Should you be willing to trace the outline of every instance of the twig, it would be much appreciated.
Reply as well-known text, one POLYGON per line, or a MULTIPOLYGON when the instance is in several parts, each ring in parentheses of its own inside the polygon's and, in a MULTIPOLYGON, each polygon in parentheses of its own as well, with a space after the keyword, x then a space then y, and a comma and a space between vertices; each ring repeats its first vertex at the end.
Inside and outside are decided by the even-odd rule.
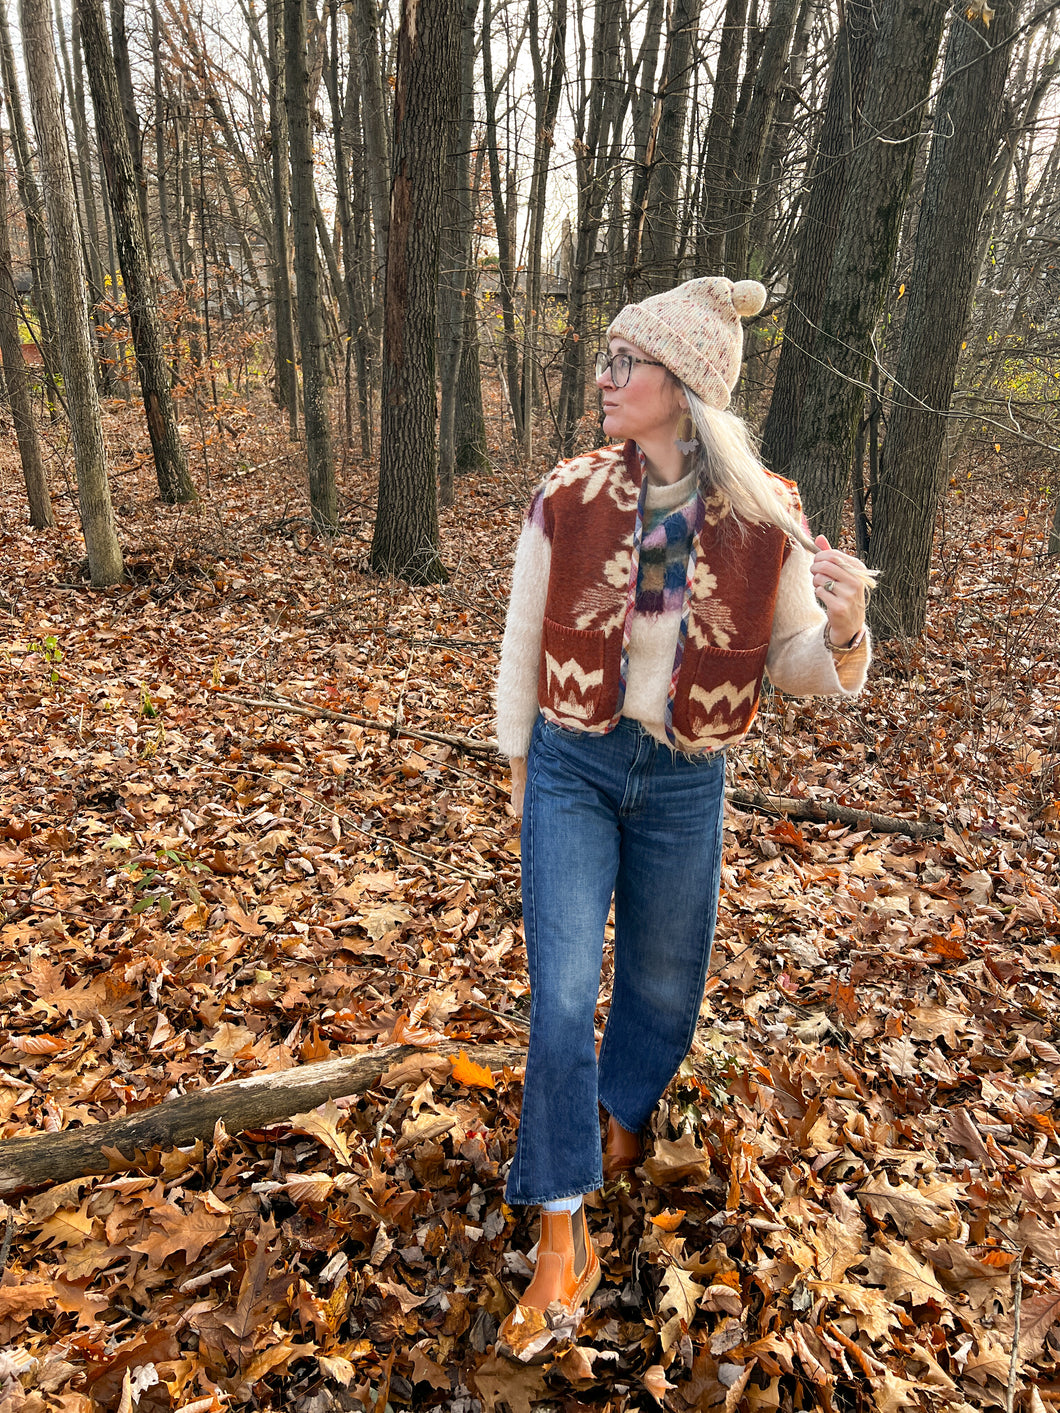
POLYGON ((1018 1368, 1018 1353, 1021 1328, 1022 1275, 1022 1251, 1018 1251, 1012 1269, 1012 1278, 1014 1291, 1013 1304, 1013 1336, 1006 1393, 1006 1413, 1014 1413, 1014 1408, 1018 1368))
POLYGON ((443 733, 417 730, 325 708, 308 706, 279 697, 267 699, 243 697, 225 693, 224 700, 254 708, 286 712, 311 718, 346 722, 399 737, 429 741, 447 745, 479 759, 486 759, 497 756, 496 743, 443 733))
POLYGON ((944 837, 944 826, 932 821, 899 818, 853 807, 781 796, 768 796, 759 791, 726 790, 726 799, 740 808, 787 816, 798 819, 836 822, 884 833, 897 833, 918 839, 944 837))

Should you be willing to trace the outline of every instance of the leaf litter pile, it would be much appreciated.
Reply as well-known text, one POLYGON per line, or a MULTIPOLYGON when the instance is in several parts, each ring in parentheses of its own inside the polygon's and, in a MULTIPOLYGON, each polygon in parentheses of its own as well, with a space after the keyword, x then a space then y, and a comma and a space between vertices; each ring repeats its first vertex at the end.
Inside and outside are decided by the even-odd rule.
MULTIPOLYGON (((519 849, 502 763, 486 748, 510 560, 531 479, 513 472, 462 480, 442 531, 450 584, 419 590, 365 573, 375 486, 355 464, 343 473, 344 531, 327 545, 310 539, 298 462, 265 414, 212 446, 211 487, 198 507, 161 507, 143 467, 122 478, 118 510, 130 581, 112 592, 88 591, 69 497, 55 532, 26 531, 17 470, 4 452, 0 783, 0 1137, 25 1137, 98 1124, 253 1075, 405 1045, 377 1085, 255 1132, 216 1126, 198 1142, 110 1156, 112 1170, 25 1192, 9 1183, 0 1219, 0 1409, 6 1410, 441 1409, 923 1409, 1044 1408, 1060 1402, 1060 1171, 1054 1102, 1060 1059, 1057 769, 1056 565, 1043 557, 1046 507, 980 480, 950 511, 933 581, 929 634, 915 649, 881 649, 867 691, 855 704, 767 698, 753 733, 729 764, 733 786, 862 807, 937 827, 927 838, 730 809, 716 953, 694 1050, 660 1107, 642 1170, 589 1200, 605 1278, 578 1330, 540 1365, 496 1357, 496 1328, 525 1282, 534 1224, 502 1199, 516 1131, 529 1001, 518 897, 519 849), (480 1064, 485 1045, 510 1047, 510 1063, 480 1064)), ((125 413, 110 412, 111 449, 136 440, 125 413)))

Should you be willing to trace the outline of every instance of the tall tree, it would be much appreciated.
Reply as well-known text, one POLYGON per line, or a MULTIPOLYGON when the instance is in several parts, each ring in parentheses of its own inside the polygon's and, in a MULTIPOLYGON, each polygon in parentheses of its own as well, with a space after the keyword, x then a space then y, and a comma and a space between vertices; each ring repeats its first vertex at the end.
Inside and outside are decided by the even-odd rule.
POLYGON ((416 583, 440 582, 447 576, 438 554, 439 542, 435 432, 435 328, 443 162, 449 143, 447 128, 454 111, 459 63, 459 0, 402 0, 393 119, 393 164, 386 271, 380 476, 370 564, 379 572, 397 574, 416 583))
POLYGON ((656 106, 657 120, 653 131, 649 164, 649 177, 644 199, 644 218, 641 245, 641 265, 649 289, 659 291, 673 286, 679 279, 677 260, 681 197, 680 189, 685 145, 685 125, 701 0, 674 0, 664 60, 664 70, 656 106))
POLYGON ((96 131, 114 217, 117 251, 122 273, 137 368, 161 499, 170 504, 195 499, 172 398, 165 342, 155 294, 132 154, 107 32, 102 0, 77 0, 83 46, 96 120, 96 131))
POLYGON ((291 440, 298 437, 298 393, 288 221, 290 209, 289 135, 286 93, 284 28, 284 0, 267 0, 270 169, 272 204, 272 289, 275 342, 275 383, 277 402, 287 412, 291 440))
POLYGON ((734 282, 762 272, 748 269, 751 228, 757 190, 781 81, 788 60, 799 12, 799 0, 775 0, 764 40, 760 59, 755 69, 751 96, 732 162, 735 180, 725 241, 725 267, 728 275, 734 282))
POLYGON ((40 441, 32 408, 17 319, 18 297, 15 286, 8 222, 6 169, 2 139, 0 137, 0 351, 27 493, 31 525, 35 528, 44 528, 55 524, 51 501, 42 459, 40 441))
POLYGON ((5 1, 0 0, 0 60, 6 102, 9 114, 19 196, 26 219, 33 301, 40 324, 39 341, 49 377, 58 365, 55 337, 56 321, 55 298, 49 260, 44 204, 34 171, 5 1))
POLYGON ((528 209, 530 221, 524 290, 522 382, 522 450, 528 458, 532 452, 535 388, 537 380, 537 332, 540 320, 542 296, 541 277, 543 235, 546 211, 546 192, 555 126, 565 71, 564 56, 566 36, 567 0, 553 0, 552 22, 548 44, 548 66, 546 70, 541 48, 537 0, 530 0, 528 13, 535 109, 535 146, 528 209))
POLYGON ((452 141, 444 169, 444 201, 441 246, 438 323, 440 386, 439 444, 439 474, 440 504, 452 504, 457 456, 456 434, 458 405, 461 393, 460 374, 466 329, 465 305, 474 300, 470 272, 474 212, 471 185, 471 149, 474 119, 475 22, 479 0, 462 0, 459 109, 459 121, 452 125, 452 141))
POLYGON ((857 146, 853 158, 815 351, 816 359, 809 371, 791 475, 799 485, 807 516, 816 531, 835 539, 849 486, 854 445, 864 397, 874 330, 883 306, 910 185, 926 99, 948 9, 947 0, 888 0, 882 18, 857 146))
POLYGON ((319 530, 332 531, 338 522, 337 498, 327 406, 327 368, 323 311, 321 302, 318 255, 306 0, 284 0, 285 69, 289 120, 299 345, 301 358, 306 447, 311 511, 314 524, 319 530))
POLYGON ((877 27, 872 0, 847 0, 836 39, 823 120, 803 203, 795 265, 791 277, 785 330, 762 440, 762 457, 773 470, 786 476, 794 452, 807 377, 813 362, 813 352, 836 243, 865 90, 875 49, 877 27))
POLYGON ((869 604, 875 629, 883 635, 918 636, 925 624, 931 548, 941 487, 941 451, 968 312, 980 268, 979 229, 987 199, 989 177, 1003 121, 1003 100, 1010 48, 1005 42, 1013 6, 998 0, 988 33, 980 19, 955 18, 952 24, 922 199, 893 399, 874 499, 870 551, 872 564, 882 570, 880 588, 869 604))
POLYGON ((591 276, 607 199, 612 187, 625 113, 631 101, 632 77, 622 75, 620 36, 629 20, 621 5, 596 5, 591 46, 591 68, 586 66, 586 44, 579 11, 579 48, 581 52, 575 95, 575 160, 578 212, 568 286, 567 327, 564 331, 557 419, 562 455, 573 454, 578 423, 584 408, 586 327, 591 294, 591 276))
POLYGON ((703 276, 720 274, 722 270, 728 207, 733 188, 732 157, 733 126, 738 94, 739 72, 747 21, 748 0, 726 0, 721 32, 714 87, 703 155, 702 204, 696 244, 696 273, 703 276))
POLYGON ((516 187, 513 154, 509 154, 507 172, 502 171, 497 118, 498 99, 511 74, 511 64, 495 86, 492 65, 492 0, 483 0, 482 59, 485 118, 485 137, 488 155, 490 186, 498 250, 498 293, 501 305, 508 400, 516 439, 521 441, 523 413, 519 371, 519 348, 516 329, 516 187))
POLYGON ((110 495, 81 253, 69 159, 56 79, 56 55, 47 0, 20 0, 21 29, 33 118, 40 154, 47 213, 52 275, 55 283, 57 324, 65 394, 71 424, 82 524, 92 585, 101 587, 120 582, 124 573, 121 549, 117 538, 110 495))

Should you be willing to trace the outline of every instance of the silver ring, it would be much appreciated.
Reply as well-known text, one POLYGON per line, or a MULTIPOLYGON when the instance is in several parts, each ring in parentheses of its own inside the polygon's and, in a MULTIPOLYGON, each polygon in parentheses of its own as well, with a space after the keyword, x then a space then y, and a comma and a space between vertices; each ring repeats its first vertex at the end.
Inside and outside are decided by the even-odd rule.
POLYGON ((822 587, 825 591, 830 593, 834 592, 836 585, 834 579, 827 579, 822 587))

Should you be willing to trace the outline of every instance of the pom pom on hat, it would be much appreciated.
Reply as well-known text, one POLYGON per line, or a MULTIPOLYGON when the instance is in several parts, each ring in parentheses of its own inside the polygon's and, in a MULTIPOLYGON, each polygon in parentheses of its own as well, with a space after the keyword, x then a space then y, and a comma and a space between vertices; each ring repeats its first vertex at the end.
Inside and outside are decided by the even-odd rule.
POLYGON ((743 317, 748 317, 758 314, 764 306, 767 295, 766 289, 761 283, 751 280, 746 280, 735 283, 732 288, 732 302, 737 313, 743 317))
POLYGON ((742 367, 743 335, 741 316, 754 316, 764 307, 767 291, 758 281, 733 282, 723 277, 707 277, 686 282, 677 288, 624 307, 607 330, 607 338, 623 338, 666 366, 678 378, 713 407, 725 409, 742 367))

